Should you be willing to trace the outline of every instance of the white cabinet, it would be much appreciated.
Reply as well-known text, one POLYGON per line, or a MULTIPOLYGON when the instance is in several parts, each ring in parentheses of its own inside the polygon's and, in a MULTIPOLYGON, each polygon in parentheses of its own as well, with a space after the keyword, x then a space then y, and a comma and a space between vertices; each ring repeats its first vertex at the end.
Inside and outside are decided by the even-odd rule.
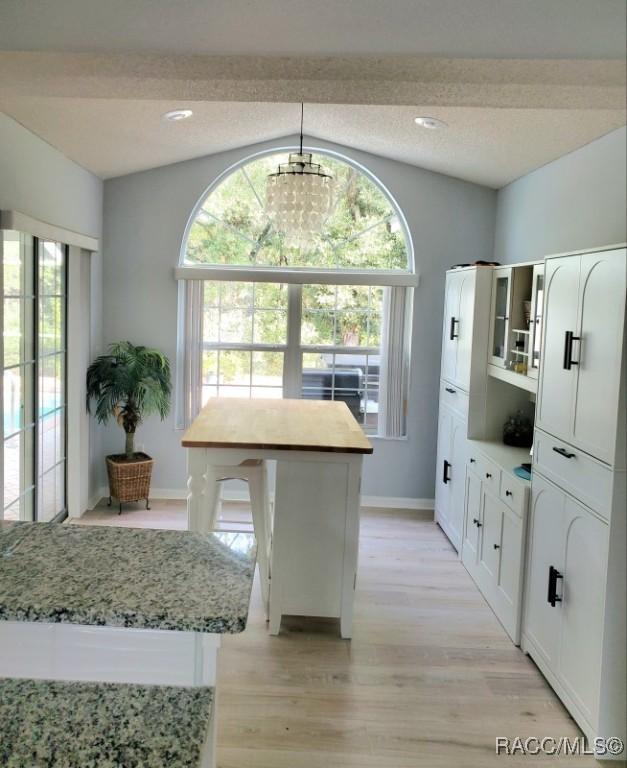
POLYGON ((435 519, 458 552, 461 548, 465 485, 465 470, 467 450, 467 420, 453 411, 448 407, 441 404, 438 429, 437 465, 439 473, 436 478, 435 519))
POLYGON ((608 551, 608 525, 556 486, 540 477, 534 477, 530 518, 529 551, 525 604, 523 648, 530 653, 543 672, 552 676, 585 722, 594 730, 598 722, 599 711, 606 570, 608 551))
POLYGON ((473 377, 485 377, 485 345, 487 341, 487 321, 492 269, 483 267, 472 267, 448 271, 446 275, 442 345, 441 378, 468 393, 473 377))
POLYGON ((528 492, 527 484, 518 480, 505 468, 498 467, 488 458, 478 454, 473 446, 467 464, 464 527, 462 561, 496 615, 514 642, 519 643, 523 573, 523 557, 525 541, 525 526, 528 492), (516 489, 510 492, 506 502, 498 496, 500 487, 516 489))
POLYGON ((624 247, 550 257, 546 259, 543 342, 534 443, 532 497, 521 646, 531 655, 589 739, 614 736, 627 740, 627 698, 625 693, 627 630, 627 614, 625 602, 627 522, 626 518, 625 437, 624 331, 627 252, 624 247))
POLYGON ((462 269, 447 273, 445 289, 445 302, 442 349, 442 378, 468 392, 470 382, 470 362, 473 328, 473 319, 476 270, 462 269))
POLYGON ((611 465, 615 462, 621 371, 626 282, 626 249, 615 250, 550 258, 546 262, 546 292, 544 310, 544 345, 535 426, 611 465))

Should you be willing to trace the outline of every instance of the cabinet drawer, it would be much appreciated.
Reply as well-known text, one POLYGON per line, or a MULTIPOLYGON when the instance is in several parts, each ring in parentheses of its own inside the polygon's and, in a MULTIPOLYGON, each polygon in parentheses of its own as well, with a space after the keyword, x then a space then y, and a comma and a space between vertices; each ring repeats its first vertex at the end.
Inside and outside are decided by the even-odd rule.
POLYGON ((446 381, 442 379, 440 389, 440 403, 446 405, 456 413, 465 418, 467 417, 469 408, 469 401, 468 394, 462 390, 446 381))
POLYGON ((502 501, 513 511, 522 517, 525 512, 527 493, 526 487, 520 483, 507 472, 502 470, 500 484, 500 491, 499 495, 502 501))
POLYGON ((535 430, 533 460, 535 469, 580 501, 606 518, 609 518, 609 511, 611 507, 612 487, 612 473, 611 469, 579 450, 539 430, 535 430))
POLYGON ((489 488, 496 497, 499 493, 501 469, 498 466, 481 454, 469 457, 474 458, 475 462, 472 466, 474 471, 479 475, 485 488, 489 488))

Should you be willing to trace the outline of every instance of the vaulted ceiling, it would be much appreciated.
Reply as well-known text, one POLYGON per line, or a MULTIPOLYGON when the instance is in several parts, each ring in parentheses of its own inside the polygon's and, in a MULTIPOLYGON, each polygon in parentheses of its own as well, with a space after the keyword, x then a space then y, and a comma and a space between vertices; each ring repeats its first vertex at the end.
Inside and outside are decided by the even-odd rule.
POLYGON ((174 4, 169 0, 2 0, 0 7, 0 108, 83 166, 105 178, 291 134, 298 128, 298 101, 306 101, 305 132, 310 135, 498 188, 539 166, 625 124, 625 0, 325 0, 229 0, 186 0, 174 4), (438 132, 417 128, 412 119, 421 113, 441 118, 449 127, 438 132), (194 110, 192 119, 174 124, 162 121, 164 111, 185 106, 194 110))

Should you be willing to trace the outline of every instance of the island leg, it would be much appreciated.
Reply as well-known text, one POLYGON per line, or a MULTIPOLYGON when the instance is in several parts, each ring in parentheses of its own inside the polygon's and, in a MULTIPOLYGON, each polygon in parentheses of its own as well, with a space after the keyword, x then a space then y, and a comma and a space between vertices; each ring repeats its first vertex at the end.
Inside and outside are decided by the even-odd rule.
POLYGON ((188 482, 187 510, 188 516, 188 529, 192 531, 198 531, 202 530, 202 524, 203 514, 206 514, 205 506, 206 504, 205 496, 207 465, 207 461, 206 450, 199 448, 187 448, 188 482))
POLYGON ((341 606, 340 627, 341 637, 347 639, 352 637, 353 612, 357 573, 359 538, 361 473, 363 460, 361 456, 355 456, 349 458, 346 497, 346 511, 341 606))

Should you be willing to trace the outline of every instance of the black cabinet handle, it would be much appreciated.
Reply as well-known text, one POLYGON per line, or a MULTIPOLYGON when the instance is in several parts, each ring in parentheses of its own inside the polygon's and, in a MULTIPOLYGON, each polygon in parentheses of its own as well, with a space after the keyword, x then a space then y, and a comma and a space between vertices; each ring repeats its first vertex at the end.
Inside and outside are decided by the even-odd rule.
POLYGON ((459 323, 459 320, 452 316, 450 320, 450 330, 449 334, 450 340, 454 340, 454 339, 458 338, 458 334, 455 333, 455 325, 459 323))
POLYGON ((555 607, 557 602, 561 602, 562 598, 557 595, 557 579, 563 579, 563 575, 551 565, 549 568, 548 591, 547 600, 552 607, 555 607))
POLYGON ((571 370, 573 365, 579 365, 579 361, 572 360, 572 347, 574 341, 580 341, 582 337, 575 336, 572 331, 566 331, 565 334, 564 348, 563 367, 566 370, 571 370))
POLYGON ((476 460, 474 458, 470 458, 470 463, 472 464, 476 463, 476 460))
POLYGON ((500 545, 499 545, 495 543, 494 545, 493 543, 493 547, 495 551, 496 550, 500 549, 500 545))
POLYGON ((505 493, 506 497, 512 497, 513 495, 513 494, 510 490, 506 490, 505 493))
POLYGON ((454 394, 456 393, 456 390, 452 388, 448 387, 445 387, 445 391, 449 393, 454 394))
POLYGON ((447 460, 443 460, 443 477, 442 479, 444 484, 446 484, 450 481, 450 477, 448 475, 448 470, 451 465, 447 460))
POLYGON ((473 522, 478 528, 482 527, 482 523, 476 518, 473 518, 473 522))
POLYGON ((573 458, 577 455, 576 454, 568 452, 565 448, 561 447, 553 447, 553 449, 552 450, 565 458, 569 459, 573 458))
POLYGON ((492 474, 487 472, 485 474, 486 479, 488 479, 492 478, 492 474))

